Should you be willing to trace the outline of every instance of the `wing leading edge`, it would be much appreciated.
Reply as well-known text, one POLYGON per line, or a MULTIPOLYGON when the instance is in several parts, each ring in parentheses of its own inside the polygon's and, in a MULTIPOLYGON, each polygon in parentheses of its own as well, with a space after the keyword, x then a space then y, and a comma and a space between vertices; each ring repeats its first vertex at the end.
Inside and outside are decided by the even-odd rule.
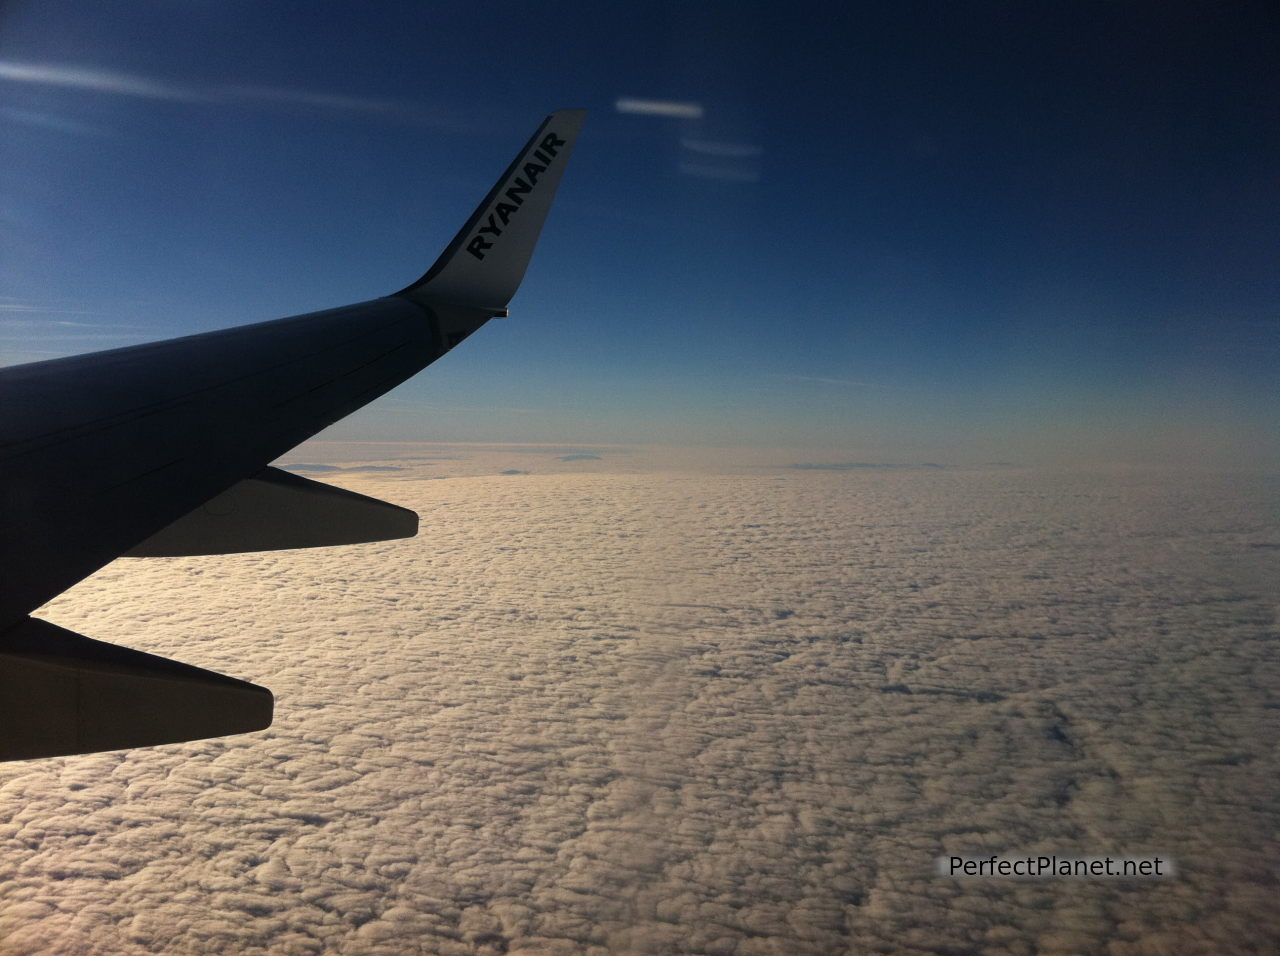
POLYGON ((30 612, 121 555, 200 554, 324 545, 409 536, 417 529, 412 512, 267 468, 269 463, 312 435, 373 400, 442 356, 507 306, 521 281, 583 119, 583 110, 565 110, 549 116, 437 261, 419 281, 391 296, 332 310, 140 346, 0 369, 0 668, 12 676, 0 683, 0 761, 195 739, 267 727, 271 719, 270 692, 208 672, 198 721, 176 712, 149 658, 126 649, 104 657, 101 643, 28 618, 30 612), (129 694, 156 687, 154 705, 111 732, 119 695, 84 690, 101 684, 101 674, 135 673, 129 694), (266 696, 268 704, 245 705, 244 686, 266 696), (97 726, 94 737, 65 728, 97 726), (77 720, 66 718, 75 693, 77 720))

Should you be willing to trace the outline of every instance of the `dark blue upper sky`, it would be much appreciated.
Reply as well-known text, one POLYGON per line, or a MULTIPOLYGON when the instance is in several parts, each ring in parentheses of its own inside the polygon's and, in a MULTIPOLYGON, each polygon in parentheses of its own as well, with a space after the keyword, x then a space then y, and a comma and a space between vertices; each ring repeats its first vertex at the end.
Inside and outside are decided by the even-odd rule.
POLYGON ((589 120, 513 315, 334 433, 381 439, 813 444, 861 458, 1274 461, 1278 374, 1276 251, 1280 250, 1278 14, 1272 5, 1169 3, 791 5, 431 4, 41 3, 0 7, 0 362, 27 361, 324 308, 391 292, 423 272, 547 110, 586 106, 589 120), (617 109, 622 98, 686 105, 665 115, 617 109))

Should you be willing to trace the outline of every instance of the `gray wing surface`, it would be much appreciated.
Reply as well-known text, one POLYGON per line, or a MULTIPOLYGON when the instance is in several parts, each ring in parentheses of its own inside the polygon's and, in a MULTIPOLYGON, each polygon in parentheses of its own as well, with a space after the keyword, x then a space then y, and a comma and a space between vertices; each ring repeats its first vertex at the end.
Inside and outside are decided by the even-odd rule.
POLYGON ((443 355, 505 307, 519 285, 584 116, 571 109, 550 115, 431 270, 418 283, 390 296, 327 311, 123 349, 0 369, 0 758, 15 759, 178 741, 266 727, 271 722, 272 696, 263 688, 160 659, 107 645, 28 617, 35 609, 119 556, 225 553, 388 539, 416 534, 416 515, 401 508, 272 469, 268 465, 291 448, 391 389, 443 355), (153 687, 153 704, 140 710, 119 705, 153 687))

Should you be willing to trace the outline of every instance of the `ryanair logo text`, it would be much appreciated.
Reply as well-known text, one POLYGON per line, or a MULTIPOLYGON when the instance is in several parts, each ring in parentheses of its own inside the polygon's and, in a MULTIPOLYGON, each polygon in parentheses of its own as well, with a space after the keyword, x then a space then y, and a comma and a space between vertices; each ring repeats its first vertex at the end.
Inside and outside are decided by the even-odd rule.
POLYGON ((561 147, 567 142, 550 131, 527 157, 522 170, 523 175, 514 178, 510 187, 506 189, 488 214, 485 221, 466 245, 466 250, 479 260, 484 260, 487 250, 493 247, 493 240, 499 236, 536 185, 540 176, 545 173, 561 147))

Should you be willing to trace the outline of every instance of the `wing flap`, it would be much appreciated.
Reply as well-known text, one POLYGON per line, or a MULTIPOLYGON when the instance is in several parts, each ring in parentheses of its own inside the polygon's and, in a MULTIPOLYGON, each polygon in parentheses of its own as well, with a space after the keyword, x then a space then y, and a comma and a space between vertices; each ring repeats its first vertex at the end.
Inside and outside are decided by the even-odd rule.
POLYGON ((415 512, 386 502, 270 467, 221 493, 124 554, 128 557, 166 557, 237 553, 354 544, 410 537, 417 533, 418 517, 415 512))
POLYGON ((0 760, 30 759, 180 742, 264 729, 272 723, 273 694, 262 687, 179 662, 88 638, 43 620, 29 618, 0 634, 0 760))

